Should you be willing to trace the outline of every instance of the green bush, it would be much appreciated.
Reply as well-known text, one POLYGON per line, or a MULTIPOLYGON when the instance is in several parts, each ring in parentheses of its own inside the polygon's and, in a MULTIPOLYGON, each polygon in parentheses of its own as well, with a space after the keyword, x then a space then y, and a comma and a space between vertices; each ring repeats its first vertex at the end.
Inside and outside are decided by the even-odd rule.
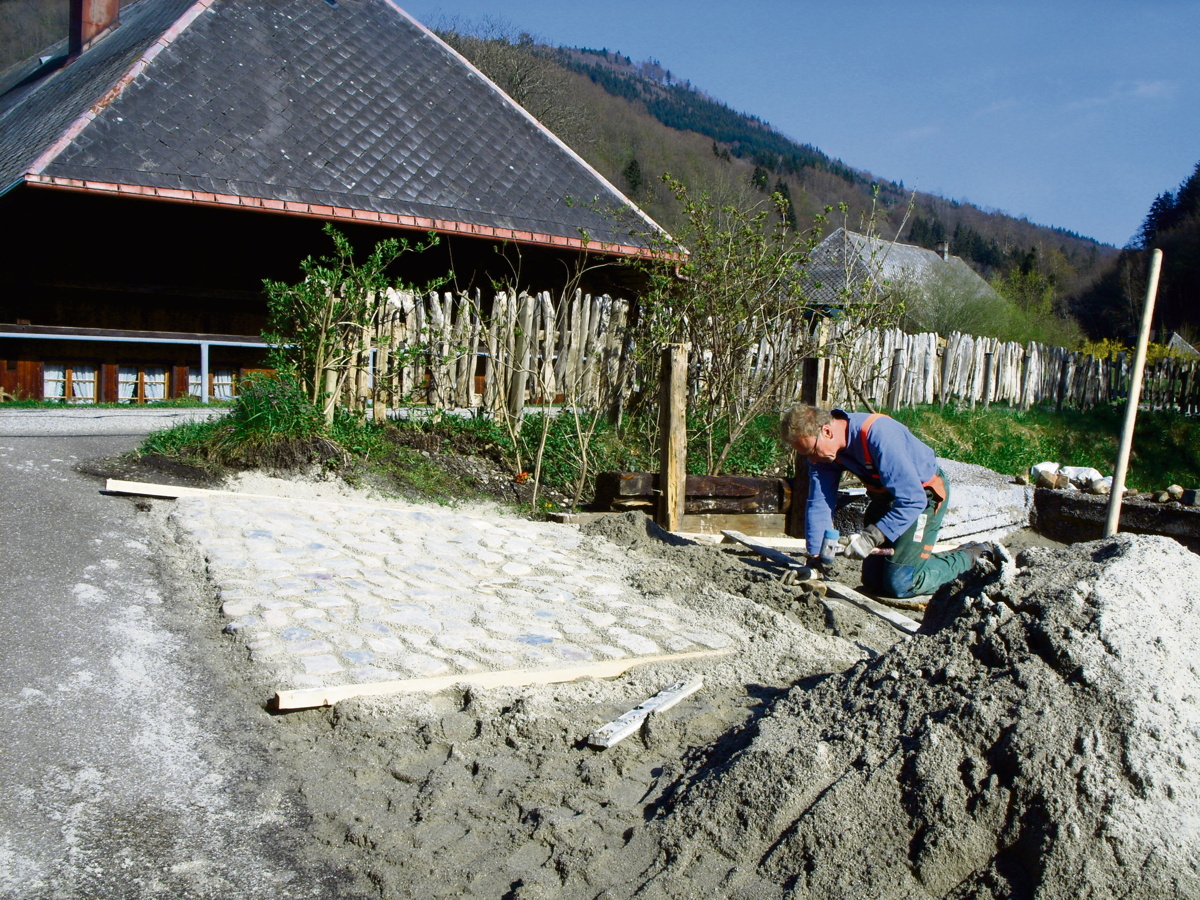
POLYGON ((236 442, 250 442, 280 438, 305 438, 320 434, 325 428, 324 419, 297 381, 285 374, 273 375, 252 375, 243 380, 239 386, 239 392, 225 421, 234 432, 236 442))

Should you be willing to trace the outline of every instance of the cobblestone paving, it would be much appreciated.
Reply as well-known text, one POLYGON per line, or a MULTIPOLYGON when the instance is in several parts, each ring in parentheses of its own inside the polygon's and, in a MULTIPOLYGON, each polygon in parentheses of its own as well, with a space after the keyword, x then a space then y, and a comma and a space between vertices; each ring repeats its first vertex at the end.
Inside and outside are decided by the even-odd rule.
POLYGON ((573 527, 451 510, 214 494, 180 497, 172 518, 196 541, 206 558, 209 578, 217 588, 226 631, 245 643, 253 661, 262 665, 264 680, 280 691, 391 679, 517 668, 547 668, 588 661, 723 648, 745 637, 726 623, 720 631, 697 626, 687 611, 666 598, 646 597, 621 580, 620 549, 609 543, 581 537, 573 527))

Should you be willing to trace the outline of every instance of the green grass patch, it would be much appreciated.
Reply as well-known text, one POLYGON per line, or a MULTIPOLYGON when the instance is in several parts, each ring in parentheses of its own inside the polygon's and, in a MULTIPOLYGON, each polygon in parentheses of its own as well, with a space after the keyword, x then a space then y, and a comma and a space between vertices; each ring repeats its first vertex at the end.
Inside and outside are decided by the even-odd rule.
MULTIPOLYGON (((1092 466, 1106 476, 1113 473, 1125 408, 1111 405, 1087 411, 1036 408, 1026 411, 1004 407, 970 408, 923 406, 889 413, 912 429, 942 457, 984 466, 1006 475, 1027 473, 1031 465, 1047 461, 1076 466, 1092 466)), ((1139 411, 1126 485, 1140 491, 1159 490, 1175 482, 1185 487, 1200 485, 1200 420, 1165 411, 1139 411)))

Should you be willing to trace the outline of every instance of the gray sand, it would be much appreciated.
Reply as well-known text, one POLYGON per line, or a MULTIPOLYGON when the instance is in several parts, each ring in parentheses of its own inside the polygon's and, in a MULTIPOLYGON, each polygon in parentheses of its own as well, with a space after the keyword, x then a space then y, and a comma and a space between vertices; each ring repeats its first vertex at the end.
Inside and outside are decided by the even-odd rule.
POLYGON ((1167 538, 1125 537, 1059 549, 1027 549, 1003 572, 979 570, 934 597, 922 634, 909 639, 842 605, 826 604, 762 576, 756 561, 741 551, 667 541, 637 513, 585 530, 584 550, 623 560, 629 585, 685 604, 701 622, 730 621, 750 636, 735 656, 637 668, 614 680, 480 691, 462 687, 430 696, 346 701, 333 708, 275 717, 275 758, 293 771, 321 845, 357 877, 345 896, 534 897, 1200 897, 1200 682, 1191 653, 1195 643, 1200 559, 1167 538), (586 748, 585 735, 677 680, 699 674, 706 687, 609 751, 586 748))

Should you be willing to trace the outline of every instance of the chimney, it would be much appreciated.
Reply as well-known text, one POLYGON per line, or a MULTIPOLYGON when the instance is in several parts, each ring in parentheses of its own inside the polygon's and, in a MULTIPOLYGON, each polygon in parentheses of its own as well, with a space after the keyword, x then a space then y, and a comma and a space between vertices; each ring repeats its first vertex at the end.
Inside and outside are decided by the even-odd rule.
POLYGON ((74 58, 81 53, 98 37, 117 24, 119 9, 119 0, 71 0, 70 5, 69 40, 69 57, 74 58))
POLYGON ((944 260, 948 260, 949 256, 949 243, 945 241, 941 241, 936 244, 936 253, 944 260))

